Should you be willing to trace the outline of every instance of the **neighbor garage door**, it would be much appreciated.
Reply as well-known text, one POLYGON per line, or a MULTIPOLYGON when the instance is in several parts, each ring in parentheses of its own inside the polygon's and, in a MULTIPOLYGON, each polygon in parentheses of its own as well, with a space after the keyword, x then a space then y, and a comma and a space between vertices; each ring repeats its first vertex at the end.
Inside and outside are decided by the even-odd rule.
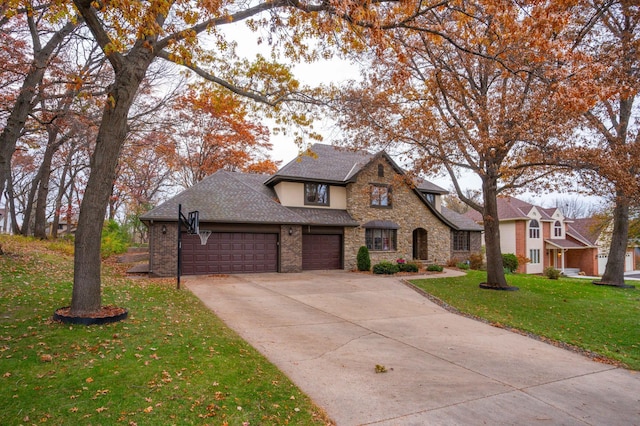
POLYGON ((278 234, 256 233, 231 233, 215 232, 210 235, 206 245, 202 245, 198 235, 182 234, 182 273, 186 275, 247 273, 262 272, 277 272, 278 258, 278 251, 277 246, 278 234))
POLYGON ((302 261, 302 266, 303 270, 338 269, 342 268, 342 235, 330 235, 308 234, 303 234, 302 261))

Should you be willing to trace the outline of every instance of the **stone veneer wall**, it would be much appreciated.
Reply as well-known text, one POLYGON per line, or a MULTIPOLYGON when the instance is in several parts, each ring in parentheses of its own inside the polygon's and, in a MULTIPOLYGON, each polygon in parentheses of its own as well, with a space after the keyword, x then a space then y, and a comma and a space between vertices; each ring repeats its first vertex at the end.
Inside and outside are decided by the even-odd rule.
POLYGON ((453 230, 451 236, 451 260, 454 260, 456 262, 463 262, 469 260, 471 254, 477 254, 481 253, 482 249, 482 236, 481 232, 469 232, 470 236, 470 251, 453 251, 453 230))
MULTIPOLYGON (((393 221, 401 227, 397 231, 397 250, 382 252, 370 251, 372 265, 384 260, 395 262, 399 257, 409 260, 413 258, 413 231, 418 228, 424 228, 428 233, 428 248, 430 260, 439 263, 446 263, 450 256, 450 247, 451 241, 450 228, 435 216, 416 194, 396 172, 383 156, 372 162, 357 175, 357 182, 347 185, 347 208, 352 217, 362 224, 372 220, 386 220, 393 221), (371 183, 386 184, 392 186, 392 208, 378 208, 370 206, 370 187, 371 183), (378 164, 382 164, 384 168, 384 177, 378 177, 378 164)), ((356 258, 359 247, 365 245, 365 229, 361 227, 345 228, 344 239, 344 269, 351 270, 356 268, 356 258)))
POLYGON ((291 272, 302 272, 302 226, 296 226, 282 225, 280 232, 280 272, 286 273, 291 272), (289 229, 293 230, 290 236, 289 234, 289 229))
POLYGON ((177 276, 177 234, 178 228, 176 222, 168 222, 164 223, 160 222, 154 222, 149 228, 149 239, 150 243, 149 250, 149 259, 150 275, 163 277, 168 276, 177 276), (163 224, 167 229, 166 235, 161 232, 163 224))

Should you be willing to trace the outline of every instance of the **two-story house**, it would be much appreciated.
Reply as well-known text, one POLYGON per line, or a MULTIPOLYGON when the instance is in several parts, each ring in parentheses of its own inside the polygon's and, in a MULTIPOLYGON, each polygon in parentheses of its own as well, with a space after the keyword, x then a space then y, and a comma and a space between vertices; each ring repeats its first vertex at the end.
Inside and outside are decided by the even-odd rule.
MULTIPOLYGON (((603 227, 597 227, 592 219, 567 219, 558 208, 545 208, 531 204, 513 197, 498 197, 498 206, 501 249, 503 253, 512 253, 530 259, 528 263, 519 266, 519 272, 533 274, 541 274, 545 267, 551 266, 569 275, 581 272, 590 276, 597 276, 603 274, 606 261, 606 248, 603 239, 603 227)), ((482 219, 479 213, 471 211, 466 215, 480 223, 482 219)), ((633 269, 633 260, 627 260, 627 268, 633 269)))
POLYGON ((308 154, 302 155, 288 163, 272 176, 219 171, 145 214, 142 218, 149 228, 150 254, 150 273, 161 276, 175 275, 177 268, 178 205, 185 212, 198 210, 200 223, 200 235, 182 234, 182 270, 184 274, 200 274, 258 272, 294 272, 324 269, 355 269, 357 252, 361 246, 368 246, 373 264, 385 259, 394 262, 399 258, 444 264, 452 258, 462 261, 481 248, 481 227, 472 221, 441 206, 440 196, 448 191, 425 181, 414 183, 407 175, 384 151, 374 154, 362 151, 347 151, 328 145, 314 144, 308 154))

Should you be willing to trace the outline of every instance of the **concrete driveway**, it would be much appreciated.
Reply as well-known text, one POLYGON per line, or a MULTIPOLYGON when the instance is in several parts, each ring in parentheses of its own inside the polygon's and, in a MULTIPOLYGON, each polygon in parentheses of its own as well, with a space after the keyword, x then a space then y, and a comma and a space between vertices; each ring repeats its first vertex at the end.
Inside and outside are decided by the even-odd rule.
POLYGON ((408 287, 395 277, 383 277, 338 271, 294 274, 254 274, 223 277, 184 277, 185 285, 223 320, 286 374, 340 425, 640 425, 640 374, 589 360, 581 355, 448 312, 408 287), (376 365, 385 366, 387 373, 376 373, 376 365))

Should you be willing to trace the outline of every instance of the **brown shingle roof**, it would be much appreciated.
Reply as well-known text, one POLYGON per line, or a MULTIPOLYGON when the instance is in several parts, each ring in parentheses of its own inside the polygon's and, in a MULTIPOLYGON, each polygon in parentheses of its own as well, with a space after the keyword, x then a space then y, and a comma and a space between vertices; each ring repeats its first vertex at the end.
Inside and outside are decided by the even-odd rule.
POLYGON ((477 224, 477 222, 465 215, 461 215, 443 206, 441 208, 441 213, 460 230, 467 231, 482 231, 483 227, 477 224))
POLYGON ((359 170, 373 159, 374 155, 364 151, 353 151, 325 144, 313 144, 306 153, 302 154, 284 166, 265 183, 268 185, 283 180, 293 180, 320 181, 328 183, 345 183, 351 179, 359 170))

